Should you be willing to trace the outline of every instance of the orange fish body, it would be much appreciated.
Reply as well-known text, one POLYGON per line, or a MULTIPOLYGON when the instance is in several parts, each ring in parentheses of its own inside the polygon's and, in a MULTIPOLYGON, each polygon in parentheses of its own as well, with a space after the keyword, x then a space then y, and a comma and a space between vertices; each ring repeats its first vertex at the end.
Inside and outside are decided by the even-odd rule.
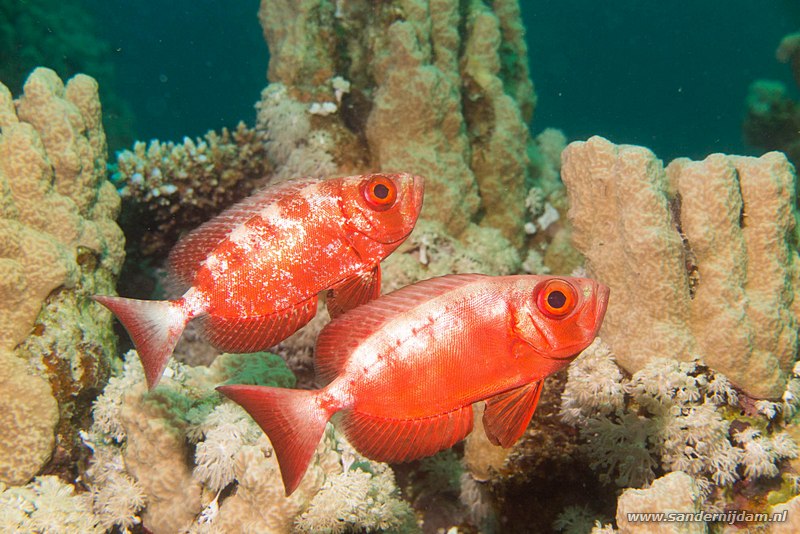
POLYGON ((595 339, 607 306, 608 288, 588 279, 523 276, 450 275, 413 284, 361 306, 332 321, 319 336, 316 349, 317 370, 326 387, 314 392, 242 385, 221 386, 217 389, 244 407, 268 435, 279 460, 287 496, 298 486, 330 416, 341 411, 343 430, 354 447, 370 459, 388 462, 404 462, 433 454, 462 440, 472 429, 472 404, 481 400, 487 403, 483 418, 485 431, 492 442, 509 448, 524 432, 536 407, 544 378, 564 367, 595 339))
POLYGON ((96 300, 111 310, 128 330, 141 358, 149 386, 155 387, 186 324, 195 317, 201 318, 205 337, 216 348, 230 352, 251 352, 264 349, 281 341, 306 324, 316 314, 317 296, 322 290, 331 290, 327 306, 334 317, 380 294, 380 262, 401 244, 414 227, 422 205, 423 182, 420 177, 399 173, 365 175, 331 179, 307 179, 284 182, 251 196, 189 234, 176 245, 169 257, 170 272, 180 282, 189 288, 180 299, 169 301, 147 301, 107 296, 94 296, 96 300))

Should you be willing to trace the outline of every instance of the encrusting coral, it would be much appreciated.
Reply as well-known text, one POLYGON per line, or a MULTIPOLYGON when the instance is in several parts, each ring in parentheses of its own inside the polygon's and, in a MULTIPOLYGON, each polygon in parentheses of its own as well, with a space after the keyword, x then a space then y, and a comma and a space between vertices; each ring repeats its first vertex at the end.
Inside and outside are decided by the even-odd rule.
POLYGON ((569 213, 576 247, 585 255, 587 272, 610 286, 613 296, 600 334, 614 350, 619 364, 629 372, 639 371, 655 358, 698 359, 725 376, 752 397, 778 399, 784 391, 798 351, 797 317, 800 305, 800 262, 796 248, 795 173, 782 153, 770 153, 758 158, 712 155, 700 163, 678 158, 665 169, 653 153, 645 148, 613 144, 598 136, 583 142, 571 143, 563 153, 562 175, 570 201, 569 213))
POLYGON ((98 313, 89 296, 97 292, 112 291, 123 259, 123 236, 115 221, 120 201, 113 186, 105 179, 106 148, 96 82, 88 76, 77 75, 65 85, 52 70, 37 68, 27 79, 22 96, 13 101, 9 90, 0 83, 0 335, 0 381, 0 415, 3 431, 0 440, 0 480, 10 484, 25 484, 52 459, 51 470, 70 469, 81 448, 74 425, 88 417, 88 406, 81 400, 102 388, 108 375, 109 360, 116 350, 109 313, 98 313))

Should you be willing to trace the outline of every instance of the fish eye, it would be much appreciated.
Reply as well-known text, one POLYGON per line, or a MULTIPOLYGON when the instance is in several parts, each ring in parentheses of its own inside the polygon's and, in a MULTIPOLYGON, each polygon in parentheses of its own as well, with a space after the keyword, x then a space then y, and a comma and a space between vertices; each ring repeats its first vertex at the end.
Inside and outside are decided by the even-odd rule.
POLYGON ((578 300, 576 291, 572 285, 564 280, 554 279, 546 282, 538 291, 536 297, 536 302, 540 311, 550 318, 559 319, 565 317, 574 310, 578 300))
POLYGON ((384 175, 376 175, 366 180, 362 185, 362 193, 365 200, 372 209, 379 211, 387 210, 393 206, 397 199, 397 188, 394 182, 384 175))

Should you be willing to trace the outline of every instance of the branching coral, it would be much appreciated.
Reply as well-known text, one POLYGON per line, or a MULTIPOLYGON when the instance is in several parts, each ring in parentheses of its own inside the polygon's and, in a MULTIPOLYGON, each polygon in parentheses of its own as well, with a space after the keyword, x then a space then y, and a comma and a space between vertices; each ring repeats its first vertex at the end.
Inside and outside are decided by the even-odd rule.
POLYGON ((240 123, 233 132, 225 128, 219 133, 210 130, 204 137, 193 140, 186 138, 180 143, 152 141, 148 144, 136 142, 131 150, 119 151, 112 179, 130 206, 129 218, 149 220, 146 232, 137 226, 128 228, 128 248, 135 248, 140 254, 164 257, 183 231, 198 226, 230 205, 246 196, 265 180, 271 170, 264 146, 256 132, 240 123))
POLYGON ((798 352, 797 318, 800 305, 800 264, 795 241, 795 173, 783 154, 770 153, 758 158, 712 155, 701 163, 678 158, 664 170, 659 160, 645 148, 615 144, 596 136, 588 141, 571 143, 564 152, 562 174, 571 204, 569 214, 576 246, 586 257, 588 272, 610 286, 613 294, 601 333, 625 369, 635 373, 655 358, 700 359, 754 397, 780 398, 798 352))

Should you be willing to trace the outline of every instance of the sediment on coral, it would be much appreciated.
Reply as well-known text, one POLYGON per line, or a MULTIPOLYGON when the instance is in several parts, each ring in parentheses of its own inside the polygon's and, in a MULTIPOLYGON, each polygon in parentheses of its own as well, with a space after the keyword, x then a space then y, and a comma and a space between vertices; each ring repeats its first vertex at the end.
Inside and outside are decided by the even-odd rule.
POLYGON ((598 136, 583 142, 571 143, 563 153, 562 175, 570 201, 569 213, 575 246, 585 255, 587 272, 610 286, 612 295, 600 336, 612 347, 621 366, 629 372, 638 372, 655 358, 699 359, 753 397, 778 399, 783 394, 798 352, 797 324, 800 307, 800 265, 795 234, 795 171, 782 153, 773 152, 758 158, 712 155, 699 163, 680 157, 665 168, 652 152, 640 147, 613 144, 598 136))
POLYGON ((121 201, 106 177, 106 148, 97 83, 86 75, 77 75, 65 84, 51 69, 38 68, 27 78, 22 95, 14 101, 7 87, 0 84, 0 274, 2 298, 0 304, 0 355, 3 385, 0 395, 3 432, 0 441, 0 480, 12 484, 24 484, 48 465, 47 471, 74 478, 78 457, 85 454, 78 438, 78 430, 88 419, 89 401, 105 384, 116 348, 109 314, 99 310, 89 297, 96 292, 112 293, 124 257, 122 233, 115 221, 121 201))

